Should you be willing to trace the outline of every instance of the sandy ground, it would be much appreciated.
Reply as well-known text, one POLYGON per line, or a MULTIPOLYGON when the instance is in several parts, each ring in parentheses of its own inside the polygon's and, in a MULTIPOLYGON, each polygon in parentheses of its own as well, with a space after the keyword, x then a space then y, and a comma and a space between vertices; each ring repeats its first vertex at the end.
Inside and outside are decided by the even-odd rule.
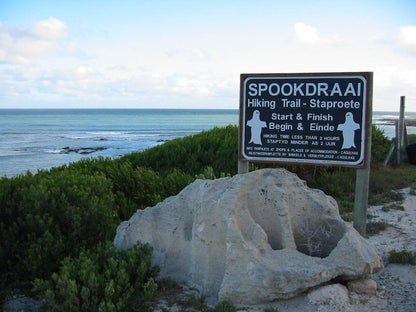
MULTIPOLYGON (((295 298, 266 305, 248 306, 237 306, 238 311, 257 312, 257 311, 280 312, 327 312, 331 311, 362 312, 390 311, 395 312, 416 312, 416 265, 388 264, 388 258, 390 250, 416 252, 416 196, 409 194, 410 188, 401 190, 405 198, 404 202, 400 204, 405 210, 391 208, 387 211, 383 206, 368 207, 368 221, 373 222, 384 222, 388 224, 387 228, 375 235, 370 236, 369 240, 377 247, 386 268, 369 277, 377 282, 378 288, 375 294, 369 295, 349 292, 346 303, 339 304, 339 302, 321 305, 315 305, 311 303, 307 294, 295 298)), ((186 292, 182 290, 175 294, 171 294, 157 306, 154 307, 154 311, 190 311, 176 304, 191 295, 199 296, 191 291, 186 292)), ((32 302, 30 298, 24 297, 6 304, 3 311, 33 311, 38 302, 32 302)))

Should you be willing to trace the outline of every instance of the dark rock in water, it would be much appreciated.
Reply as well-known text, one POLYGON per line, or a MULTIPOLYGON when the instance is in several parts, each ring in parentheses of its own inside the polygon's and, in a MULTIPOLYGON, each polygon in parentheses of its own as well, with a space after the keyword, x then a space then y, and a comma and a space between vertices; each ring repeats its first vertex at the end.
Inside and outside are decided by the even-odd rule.
POLYGON ((99 151, 105 150, 107 148, 101 147, 97 147, 77 148, 73 148, 65 147, 63 148, 61 153, 66 154, 72 153, 85 154, 90 154, 99 151))
POLYGON ((105 148, 103 147, 98 147, 96 148, 80 148, 78 151, 79 154, 89 154, 99 151, 105 150, 105 148))

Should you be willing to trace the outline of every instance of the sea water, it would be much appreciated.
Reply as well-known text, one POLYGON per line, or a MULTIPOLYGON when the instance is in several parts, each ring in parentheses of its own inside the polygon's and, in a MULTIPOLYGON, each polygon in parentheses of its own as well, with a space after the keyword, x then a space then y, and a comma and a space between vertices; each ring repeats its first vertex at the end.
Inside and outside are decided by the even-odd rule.
MULTIPOLYGON (((40 169, 47 169, 77 161, 82 158, 102 156, 115 158, 136 151, 142 151, 172 139, 198 133, 204 130, 209 130, 216 126, 220 127, 232 124, 237 126, 239 114, 238 110, 190 110, 144 109, 64 109, 57 110, 44 109, 36 110, 0 110, 0 176, 12 177, 29 171, 33 173, 40 169)), ((382 129, 389 138, 395 137, 394 127, 390 121, 398 118, 398 112, 373 112, 373 123, 382 129)), ((408 127, 408 133, 416 133, 416 127, 408 127)), ((416 118, 416 113, 409 113, 411 118, 416 118)))
POLYGON ((216 126, 220 127, 238 123, 238 110, 174 110, 142 109, 74 109, 52 110, 40 109, 38 110, 0 110, 0 175, 10 177, 30 171, 34 173, 39 169, 47 169, 76 161, 86 157, 118 157, 134 151, 142 151, 172 139, 198 133, 204 130, 209 130, 216 126))

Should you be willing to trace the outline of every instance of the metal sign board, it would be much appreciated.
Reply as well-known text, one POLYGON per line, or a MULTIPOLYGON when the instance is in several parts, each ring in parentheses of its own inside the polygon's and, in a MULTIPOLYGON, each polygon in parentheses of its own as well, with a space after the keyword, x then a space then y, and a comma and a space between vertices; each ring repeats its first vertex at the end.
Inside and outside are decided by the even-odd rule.
POLYGON ((357 73, 319 73, 297 74, 242 74, 240 89, 240 137, 239 156, 242 161, 289 163, 357 167, 365 166, 367 130, 369 114, 368 104, 372 86, 372 73, 364 72, 357 73))

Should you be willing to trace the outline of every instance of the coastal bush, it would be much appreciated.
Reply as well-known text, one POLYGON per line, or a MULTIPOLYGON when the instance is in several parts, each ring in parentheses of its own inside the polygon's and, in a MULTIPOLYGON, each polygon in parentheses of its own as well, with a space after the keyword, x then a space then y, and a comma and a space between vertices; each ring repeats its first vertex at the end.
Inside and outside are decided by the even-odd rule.
POLYGON ((6 284, 11 281, 25 284, 35 278, 47 278, 57 269, 59 261, 68 256, 77 255, 81 248, 88 248, 95 246, 97 242, 113 238, 115 233, 115 227, 120 222, 114 209, 114 197, 111 191, 111 182, 102 175, 84 175, 71 172, 59 172, 52 174, 41 172, 36 175, 19 176, 13 179, 0 178, 0 251, 1 273, 8 276, 6 284))
POLYGON ((119 218, 123 220, 129 219, 136 210, 156 205, 157 203, 166 198, 177 194, 187 185, 193 181, 192 177, 180 171, 173 169, 169 172, 162 175, 150 169, 142 167, 133 168, 129 162, 119 163, 119 170, 106 172, 113 183, 113 191, 116 198, 116 202, 119 218))
POLYGON ((391 144, 392 141, 388 138, 385 135, 383 130, 373 125, 372 127, 372 131, 371 162, 372 166, 376 166, 383 163, 389 151, 391 144))
POLYGON ((411 144, 416 144, 416 134, 408 134, 407 138, 409 146, 411 144))
POLYGON ((152 299, 155 289, 154 279, 157 275, 159 268, 151 266, 151 258, 152 248, 148 245, 138 244, 127 250, 116 250, 111 241, 107 241, 90 250, 82 250, 78 257, 68 257, 64 259, 58 273, 54 273, 51 280, 37 279, 34 284, 35 291, 39 292, 47 305, 53 311, 130 311, 129 302, 133 294, 145 301, 152 299))
POLYGON ((354 200, 355 184, 355 171, 348 169, 340 170, 342 169, 333 171, 327 170, 323 172, 310 182, 309 185, 315 188, 318 188, 322 190, 326 193, 340 200, 349 201, 354 200))
POLYGON ((111 191, 115 198, 115 209, 118 213, 118 217, 122 220, 128 219, 136 210, 145 208, 154 205, 167 197, 175 195, 187 185, 192 182, 195 178, 175 168, 171 168, 161 172, 155 171, 149 167, 139 166, 133 166, 128 157, 121 159, 99 158, 85 158, 75 163, 57 168, 53 168, 50 172, 74 172, 89 175, 100 174, 105 176, 111 183, 111 191))
POLYGON ((113 184, 113 191, 117 199, 117 202, 119 206, 119 215, 122 220, 124 220, 130 217, 132 213, 138 209, 142 209, 148 206, 152 206, 158 202, 158 194, 161 187, 160 176, 152 170, 143 167, 133 168, 129 162, 118 162, 108 168, 105 173, 112 182, 113 184))
POLYGON ((146 167, 158 172, 170 171, 174 168, 192 176, 199 174, 208 166, 212 168, 216 176, 220 176, 225 173, 233 175, 237 173, 238 145, 238 127, 232 125, 222 128, 215 128, 209 131, 204 131, 198 134, 168 141, 162 145, 141 152, 133 153, 122 157, 121 160, 128 160, 134 167, 146 167))

